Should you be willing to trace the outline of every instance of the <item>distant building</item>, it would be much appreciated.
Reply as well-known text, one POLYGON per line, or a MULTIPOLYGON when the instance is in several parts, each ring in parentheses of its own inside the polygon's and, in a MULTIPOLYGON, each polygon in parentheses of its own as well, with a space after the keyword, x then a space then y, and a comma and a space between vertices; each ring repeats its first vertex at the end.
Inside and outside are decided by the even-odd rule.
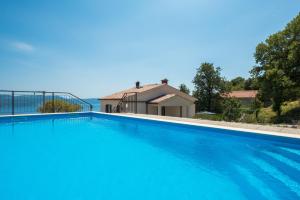
POLYGON ((239 91, 233 91, 225 95, 222 95, 226 98, 235 98, 240 100, 242 104, 247 105, 248 105, 254 102, 256 98, 256 96, 258 92, 257 90, 241 90, 239 91))
POLYGON ((168 79, 161 80, 161 84, 154 84, 140 85, 140 82, 136 82, 135 87, 115 93, 111 95, 100 98, 101 104, 101 111, 109 113, 119 112, 132 113, 147 114, 167 116, 186 117, 191 117, 195 115, 195 104, 194 104, 197 99, 189 95, 184 93, 173 87, 168 84, 168 79))

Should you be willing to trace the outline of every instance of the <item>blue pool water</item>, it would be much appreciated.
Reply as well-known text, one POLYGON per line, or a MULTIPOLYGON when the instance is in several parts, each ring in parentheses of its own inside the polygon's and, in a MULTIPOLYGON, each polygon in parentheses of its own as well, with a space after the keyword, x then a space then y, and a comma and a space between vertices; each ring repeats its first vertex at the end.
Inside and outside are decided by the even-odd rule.
POLYGON ((299 140, 265 136, 231 131, 144 120, 110 116, 98 114, 69 115, 13 118, 4 118, 0 119, 0 200, 23 199, 63 200, 88 199, 118 200, 122 199, 139 200, 162 200, 227 199, 232 200, 253 199, 257 200, 262 199, 300 199, 300 149, 299 140))

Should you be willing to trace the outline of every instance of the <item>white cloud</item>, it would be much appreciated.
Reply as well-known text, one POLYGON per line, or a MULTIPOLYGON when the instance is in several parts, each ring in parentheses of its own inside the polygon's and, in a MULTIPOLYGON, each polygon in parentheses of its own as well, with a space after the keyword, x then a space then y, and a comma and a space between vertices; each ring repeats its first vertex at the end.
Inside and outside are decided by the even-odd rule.
POLYGON ((30 44, 23 42, 22 42, 16 41, 18 42, 13 42, 11 45, 14 49, 19 51, 26 52, 31 52, 35 50, 35 48, 30 44))

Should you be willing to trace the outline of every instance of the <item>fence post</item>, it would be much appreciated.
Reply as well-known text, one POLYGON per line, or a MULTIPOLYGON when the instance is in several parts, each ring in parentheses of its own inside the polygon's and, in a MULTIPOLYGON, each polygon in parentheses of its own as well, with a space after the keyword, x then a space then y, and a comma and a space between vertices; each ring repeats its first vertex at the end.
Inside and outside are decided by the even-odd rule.
POLYGON ((43 103, 43 113, 45 113, 45 91, 43 91, 43 101, 42 99, 43 103))
POLYGON ((137 114, 137 101, 138 103, 137 98, 137 91, 135 94, 135 114, 137 114))
POLYGON ((52 92, 52 112, 55 113, 55 109, 54 98, 54 92, 52 92))
POLYGON ((12 114, 13 116, 15 112, 14 103, 15 99, 14 96, 14 92, 13 90, 11 96, 12 94, 12 103, 11 101, 12 105, 12 114))

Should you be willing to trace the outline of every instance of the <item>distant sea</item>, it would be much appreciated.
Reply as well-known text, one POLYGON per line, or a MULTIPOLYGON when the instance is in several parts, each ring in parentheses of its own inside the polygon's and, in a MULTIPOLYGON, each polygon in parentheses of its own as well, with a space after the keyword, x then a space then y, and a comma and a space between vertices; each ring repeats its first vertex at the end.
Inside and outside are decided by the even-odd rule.
POLYGON ((93 111, 98 111, 99 113, 100 109, 100 101, 98 99, 94 98, 90 98, 86 99, 83 99, 93 105, 93 111))

